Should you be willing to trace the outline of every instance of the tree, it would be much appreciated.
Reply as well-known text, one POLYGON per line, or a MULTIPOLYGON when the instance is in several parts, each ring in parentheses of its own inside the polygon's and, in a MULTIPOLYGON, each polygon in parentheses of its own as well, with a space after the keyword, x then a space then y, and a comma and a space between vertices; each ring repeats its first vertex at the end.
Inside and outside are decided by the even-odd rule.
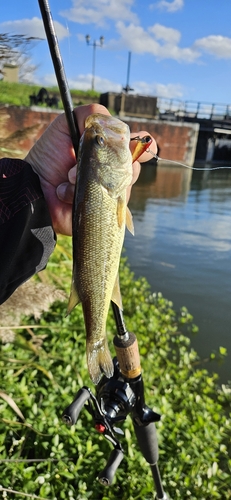
POLYGON ((28 81, 29 75, 33 74, 37 66, 31 64, 31 61, 29 53, 30 49, 32 48, 35 41, 39 40, 39 38, 28 36, 21 34, 0 33, 0 77, 3 77, 4 72, 3 69, 4 65, 9 64, 16 64, 19 68, 19 77, 20 81, 28 81))

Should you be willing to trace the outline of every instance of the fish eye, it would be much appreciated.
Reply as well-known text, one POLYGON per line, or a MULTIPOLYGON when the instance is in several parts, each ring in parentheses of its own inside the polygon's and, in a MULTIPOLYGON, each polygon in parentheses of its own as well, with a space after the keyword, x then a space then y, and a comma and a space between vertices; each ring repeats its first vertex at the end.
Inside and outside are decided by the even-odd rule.
POLYGON ((104 146, 104 140, 103 136, 99 135, 96 135, 96 140, 98 144, 102 147, 104 146))

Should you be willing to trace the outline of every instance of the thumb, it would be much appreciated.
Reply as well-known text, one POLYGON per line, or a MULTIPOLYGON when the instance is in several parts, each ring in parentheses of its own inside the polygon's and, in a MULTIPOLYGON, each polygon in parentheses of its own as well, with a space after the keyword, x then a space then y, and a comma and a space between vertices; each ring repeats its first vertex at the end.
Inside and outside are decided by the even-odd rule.
POLYGON ((56 190, 57 196, 58 197, 60 201, 62 201, 66 203, 72 204, 73 202, 75 187, 74 185, 68 182, 66 182, 59 185, 56 190))

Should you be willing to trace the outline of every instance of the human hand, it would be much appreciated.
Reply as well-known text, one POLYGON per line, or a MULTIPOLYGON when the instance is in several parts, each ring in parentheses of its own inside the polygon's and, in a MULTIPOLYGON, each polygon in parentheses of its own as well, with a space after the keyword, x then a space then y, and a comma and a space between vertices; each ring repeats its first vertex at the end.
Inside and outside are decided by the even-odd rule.
MULTIPOLYGON (((76 176, 76 159, 70 136, 65 114, 60 114, 50 125, 28 153, 25 159, 28 162, 39 177, 42 190, 51 216, 53 228, 56 233, 68 235, 72 235, 72 203, 74 195, 76 176)), ((98 113, 110 115, 109 111, 104 106, 97 104, 80 106, 74 110, 76 116, 80 134, 84 131, 86 117, 93 113, 98 113)), ((133 163, 133 179, 132 184, 137 181, 140 171, 140 162, 144 162, 150 159, 150 153, 143 153, 139 159, 133 163)), ((145 131, 130 135, 131 137, 148 135, 145 131)), ((153 153, 157 152, 156 142, 153 139, 152 148, 153 153)), ((135 141, 131 141, 131 152, 135 147, 135 141)), ((131 185, 127 192, 127 199, 129 199, 131 189, 131 185)))

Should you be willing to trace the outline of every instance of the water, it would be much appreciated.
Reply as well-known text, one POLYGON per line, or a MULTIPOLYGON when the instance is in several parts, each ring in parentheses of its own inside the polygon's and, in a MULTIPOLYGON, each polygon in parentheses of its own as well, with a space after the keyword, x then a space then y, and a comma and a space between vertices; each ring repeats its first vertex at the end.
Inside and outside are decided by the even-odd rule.
POLYGON ((162 292, 164 297, 172 301, 175 309, 186 306, 194 318, 194 322, 199 328, 199 334, 191 336, 192 344, 202 358, 207 358, 211 352, 222 346, 228 348, 228 356, 222 365, 215 363, 205 365, 208 369, 219 373, 221 383, 231 379, 231 170, 192 171, 182 167, 166 165, 161 162, 157 167, 153 164, 144 164, 138 183, 134 186, 129 205, 133 215, 135 230, 135 237, 126 232, 125 247, 130 265, 136 276, 146 276, 154 292, 162 292))

